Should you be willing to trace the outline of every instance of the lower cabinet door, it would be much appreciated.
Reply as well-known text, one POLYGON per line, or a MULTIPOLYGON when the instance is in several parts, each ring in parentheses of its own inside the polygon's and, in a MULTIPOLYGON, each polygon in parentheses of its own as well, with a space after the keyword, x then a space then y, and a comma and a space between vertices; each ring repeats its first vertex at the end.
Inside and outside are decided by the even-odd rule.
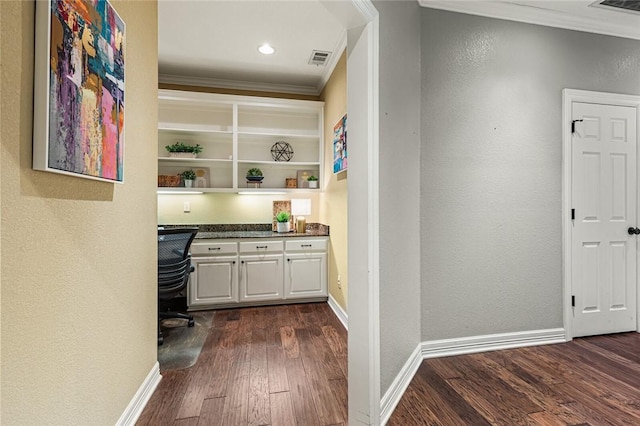
POLYGON ((240 290, 240 302, 253 301, 277 300, 283 298, 283 254, 266 254, 264 255, 250 255, 240 256, 239 286, 240 290))
POLYGON ((327 296, 326 257, 326 253, 310 253, 308 254, 290 254, 286 255, 285 270, 285 298, 289 299, 327 296))
POLYGON ((190 275, 189 292, 189 306, 204 306, 225 303, 238 302, 238 290, 237 279, 238 273, 237 256, 218 256, 214 257, 192 257, 192 263, 196 270, 190 275))

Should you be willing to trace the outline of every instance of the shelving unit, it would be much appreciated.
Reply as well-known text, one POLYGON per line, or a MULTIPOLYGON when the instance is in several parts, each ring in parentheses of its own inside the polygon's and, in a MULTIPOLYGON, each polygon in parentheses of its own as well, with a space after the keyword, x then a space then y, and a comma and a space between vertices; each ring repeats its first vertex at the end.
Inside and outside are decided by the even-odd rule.
MULTIPOLYGON (((196 190, 204 192, 236 192, 247 188, 245 177, 248 169, 258 167, 263 171, 264 179, 259 188, 250 187, 251 191, 320 191, 320 189, 299 188, 295 189, 286 188, 286 178, 297 178, 297 171, 305 170, 322 180, 323 166, 323 102, 227 95, 169 90, 159 90, 158 167, 158 174, 177 174, 192 168, 202 178, 196 181, 196 190), (178 141, 191 145, 200 144, 204 151, 195 159, 171 158, 164 147, 178 141), (294 150, 293 158, 289 161, 272 161, 271 146, 278 141, 288 142, 294 150)), ((189 188, 162 187, 158 190, 184 191, 193 190, 189 188)))

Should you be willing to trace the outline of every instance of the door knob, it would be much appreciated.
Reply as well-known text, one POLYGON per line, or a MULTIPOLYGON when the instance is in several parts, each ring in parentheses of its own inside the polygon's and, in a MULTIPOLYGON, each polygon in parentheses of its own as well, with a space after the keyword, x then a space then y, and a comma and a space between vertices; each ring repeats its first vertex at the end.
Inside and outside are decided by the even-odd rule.
POLYGON ((640 229, 638 228, 633 227, 629 227, 628 230, 628 234, 631 235, 639 235, 640 233, 640 229))

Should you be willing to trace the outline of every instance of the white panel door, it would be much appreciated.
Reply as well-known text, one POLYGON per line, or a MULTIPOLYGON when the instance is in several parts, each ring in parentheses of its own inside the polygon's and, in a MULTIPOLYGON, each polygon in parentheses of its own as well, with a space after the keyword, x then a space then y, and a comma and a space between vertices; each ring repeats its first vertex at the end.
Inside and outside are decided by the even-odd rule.
POLYGON ((636 290, 637 235, 628 233, 629 228, 635 228, 640 225, 637 221, 636 108, 630 107, 572 102, 572 118, 575 122, 575 131, 572 136, 572 204, 575 211, 572 232, 572 293, 574 300, 572 333, 574 337, 636 330, 636 290))

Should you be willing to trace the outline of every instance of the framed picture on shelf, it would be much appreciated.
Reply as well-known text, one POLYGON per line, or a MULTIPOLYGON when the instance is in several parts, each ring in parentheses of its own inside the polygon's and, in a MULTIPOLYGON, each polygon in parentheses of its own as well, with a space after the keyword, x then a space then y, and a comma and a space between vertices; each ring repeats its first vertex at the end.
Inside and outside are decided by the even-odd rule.
POLYGON ((34 114, 33 169, 122 184, 124 167, 125 80, 125 23, 108 1, 45 0, 36 2, 34 114))
POLYGON ((333 156, 333 170, 334 174, 347 170, 347 114, 345 114, 334 127, 333 156))

